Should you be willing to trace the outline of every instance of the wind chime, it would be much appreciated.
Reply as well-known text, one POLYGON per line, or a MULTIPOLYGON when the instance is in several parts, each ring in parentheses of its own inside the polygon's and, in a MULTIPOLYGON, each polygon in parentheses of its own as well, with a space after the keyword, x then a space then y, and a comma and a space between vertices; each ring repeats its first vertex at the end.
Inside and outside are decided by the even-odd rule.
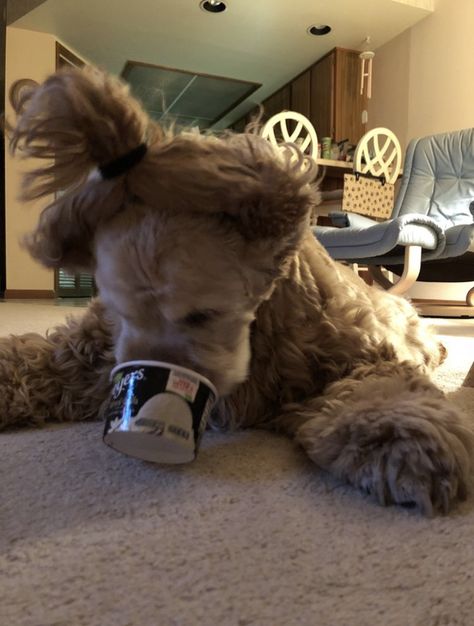
POLYGON ((361 60, 361 85, 360 94, 363 96, 365 84, 366 86, 366 95, 369 100, 372 94, 372 61, 376 53, 368 49, 371 41, 369 35, 364 41, 364 45, 367 49, 362 51, 359 55, 359 57, 361 60))

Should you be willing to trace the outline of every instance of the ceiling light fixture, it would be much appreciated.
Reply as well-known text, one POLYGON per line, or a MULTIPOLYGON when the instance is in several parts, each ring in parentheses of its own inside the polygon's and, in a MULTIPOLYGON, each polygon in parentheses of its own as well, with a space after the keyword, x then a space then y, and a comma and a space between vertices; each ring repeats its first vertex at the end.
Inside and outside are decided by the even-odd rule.
POLYGON ((225 3, 219 0, 203 0, 200 4, 200 8, 208 12, 215 13, 220 13, 226 10, 227 7, 225 3))
POLYGON ((322 25, 313 25, 307 29, 308 34, 310 34, 316 36, 322 36, 328 34, 332 30, 330 26, 328 25, 324 25, 320 24, 322 25))

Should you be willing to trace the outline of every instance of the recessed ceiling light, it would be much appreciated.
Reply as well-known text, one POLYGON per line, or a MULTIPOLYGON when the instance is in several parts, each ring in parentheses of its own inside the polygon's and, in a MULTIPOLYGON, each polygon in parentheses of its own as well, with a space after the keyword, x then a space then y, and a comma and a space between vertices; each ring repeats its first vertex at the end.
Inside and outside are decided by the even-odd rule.
POLYGON ((330 26, 328 25, 312 25, 314 26, 309 27, 307 31, 310 35, 320 36, 328 34, 332 30, 330 26))
POLYGON ((220 13, 226 10, 227 7, 225 3, 219 0, 203 0, 200 4, 200 8, 208 12, 215 13, 220 13))

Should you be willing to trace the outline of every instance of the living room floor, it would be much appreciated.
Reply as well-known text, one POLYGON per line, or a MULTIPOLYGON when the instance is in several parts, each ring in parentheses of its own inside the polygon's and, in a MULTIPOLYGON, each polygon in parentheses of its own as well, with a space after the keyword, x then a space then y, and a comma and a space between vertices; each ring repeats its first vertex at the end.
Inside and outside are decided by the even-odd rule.
MULTIPOLYGON (((267 431, 207 432, 195 464, 169 466, 146 463, 121 455, 102 443, 103 425, 95 421, 6 431, 0 436, 0 473, 2 477, 0 552, 0 584, 2 591, 2 623, 29 626, 46 625, 173 624, 185 626, 200 624, 283 626, 290 624, 329 626, 348 624, 421 625, 472 624, 473 606, 472 583, 474 500, 472 495, 449 515, 425 519, 415 510, 398 507, 380 507, 369 497, 317 470, 292 441, 267 431)), ((422 322, 433 323, 449 354, 434 379, 471 421, 474 403, 474 389, 461 386, 474 359, 474 319, 437 319, 422 322)), ((85 302, 0 302, 0 334, 44 332, 71 314, 81 314, 85 302)))

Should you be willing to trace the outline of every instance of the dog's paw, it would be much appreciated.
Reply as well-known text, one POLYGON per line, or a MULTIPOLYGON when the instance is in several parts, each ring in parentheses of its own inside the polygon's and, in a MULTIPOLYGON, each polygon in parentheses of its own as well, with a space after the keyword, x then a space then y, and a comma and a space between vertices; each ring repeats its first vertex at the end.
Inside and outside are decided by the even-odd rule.
POLYGON ((427 516, 431 516, 436 512, 448 513, 456 502, 464 500, 467 494, 467 475, 463 468, 463 459, 451 450, 437 451, 415 441, 401 443, 394 441, 391 446, 373 454, 367 454, 363 460, 359 458, 360 466, 355 468, 354 477, 350 479, 351 483, 374 496, 381 505, 396 504, 415 507, 427 516))
POLYGON ((366 492, 374 495, 380 504, 414 505, 427 516, 439 511, 447 513, 455 502, 466 498, 473 450, 474 434, 464 425, 454 409, 444 400, 415 405, 402 402, 389 410, 380 406, 371 410, 357 411, 357 406, 345 411, 322 429, 317 417, 307 422, 298 431, 297 438, 309 455, 318 465, 366 492))

